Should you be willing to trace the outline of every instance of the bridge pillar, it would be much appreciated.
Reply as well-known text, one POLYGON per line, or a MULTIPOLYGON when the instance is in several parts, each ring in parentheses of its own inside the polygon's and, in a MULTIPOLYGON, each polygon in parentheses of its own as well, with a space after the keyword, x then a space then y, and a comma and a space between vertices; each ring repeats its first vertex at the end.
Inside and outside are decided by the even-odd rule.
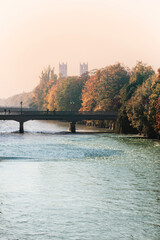
POLYGON ((69 125, 69 130, 71 133, 75 133, 76 131, 76 122, 70 122, 69 125))
POLYGON ((114 132, 115 128, 115 120, 112 124, 112 129, 114 132))
POLYGON ((24 122, 22 121, 18 123, 20 123, 19 133, 24 133, 24 125, 23 127, 24 122))

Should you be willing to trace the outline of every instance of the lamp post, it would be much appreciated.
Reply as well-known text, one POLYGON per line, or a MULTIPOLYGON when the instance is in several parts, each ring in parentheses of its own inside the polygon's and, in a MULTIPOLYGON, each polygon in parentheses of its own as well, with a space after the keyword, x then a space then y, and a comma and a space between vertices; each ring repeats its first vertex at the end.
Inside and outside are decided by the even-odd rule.
POLYGON ((73 101, 70 102, 71 110, 72 111, 73 111, 75 102, 73 101))
POLYGON ((22 106, 23 102, 22 101, 20 102, 21 106, 21 116, 22 114, 22 106))

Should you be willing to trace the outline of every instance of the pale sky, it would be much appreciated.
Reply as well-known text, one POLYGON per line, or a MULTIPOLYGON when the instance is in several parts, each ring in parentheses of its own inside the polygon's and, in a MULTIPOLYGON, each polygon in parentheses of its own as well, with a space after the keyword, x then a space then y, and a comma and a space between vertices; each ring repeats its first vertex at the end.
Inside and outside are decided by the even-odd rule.
POLYGON ((31 91, 39 82, 39 77, 43 69, 49 65, 55 67, 55 71, 58 75, 58 62, 68 62, 68 75, 79 75, 79 62, 88 62, 89 66, 89 70, 104 67, 108 65, 120 62, 132 68, 140 60, 152 66, 156 71, 160 64, 160 0, 0 0, 0 98, 8 97, 18 93, 31 91))

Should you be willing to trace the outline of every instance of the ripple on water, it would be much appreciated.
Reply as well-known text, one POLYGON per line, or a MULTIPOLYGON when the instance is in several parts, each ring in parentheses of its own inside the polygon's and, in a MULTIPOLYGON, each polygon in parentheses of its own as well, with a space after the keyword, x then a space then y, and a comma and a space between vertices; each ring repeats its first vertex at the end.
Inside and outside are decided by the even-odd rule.
MULTIPOLYGON (((109 240, 121 239, 126 240, 130 239, 139 240, 158 240, 160 235, 160 206, 159 202, 160 196, 159 186, 160 174, 160 152, 159 143, 151 140, 123 136, 119 136, 114 134, 54 134, 54 132, 63 131, 63 126, 58 127, 53 124, 40 123, 35 121, 25 125, 27 133, 23 135, 12 133, 4 133, 0 135, 0 239, 14 240, 18 239, 29 240, 73 239, 92 240, 92 239, 109 240), (36 129, 36 132, 32 133, 32 129, 36 129), (44 134, 46 128, 47 134, 44 134)), ((10 127, 12 131, 15 130, 15 125, 10 127)), ((8 129, 6 124, 4 129, 8 129)))

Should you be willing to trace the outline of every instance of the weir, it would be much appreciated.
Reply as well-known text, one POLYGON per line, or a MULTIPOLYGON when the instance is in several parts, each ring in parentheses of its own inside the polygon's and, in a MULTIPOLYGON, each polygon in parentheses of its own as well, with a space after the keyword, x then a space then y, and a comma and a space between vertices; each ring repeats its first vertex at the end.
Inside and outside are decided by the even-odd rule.
POLYGON ((18 110, 13 110, 10 108, 4 110, 0 110, 0 120, 13 120, 19 122, 19 133, 24 133, 24 122, 31 120, 56 120, 69 122, 69 130, 72 134, 76 132, 76 122, 78 122, 86 120, 109 120, 116 121, 116 120, 118 116, 118 112, 113 111, 101 112, 100 111, 94 112, 87 112, 57 111, 38 111, 30 110, 22 111, 22 109, 18 110))

